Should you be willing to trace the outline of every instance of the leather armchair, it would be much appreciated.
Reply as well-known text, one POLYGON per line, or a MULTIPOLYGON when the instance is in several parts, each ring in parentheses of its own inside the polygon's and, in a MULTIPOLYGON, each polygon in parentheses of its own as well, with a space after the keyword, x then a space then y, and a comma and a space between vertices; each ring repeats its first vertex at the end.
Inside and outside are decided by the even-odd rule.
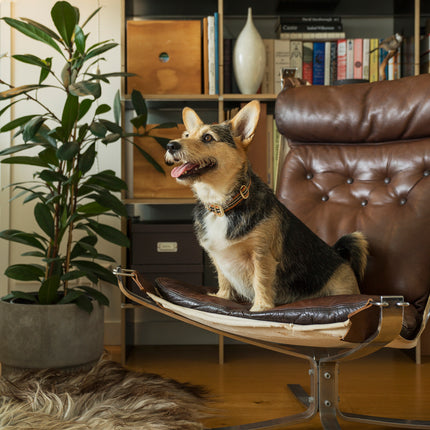
POLYGON ((282 169, 278 197, 289 209, 330 245, 342 235, 360 229, 370 242, 370 256, 364 280, 360 286, 361 294, 326 297, 304 300, 275 308, 265 312, 249 312, 249 305, 237 303, 207 295, 208 287, 188 285, 168 278, 159 278, 154 285, 146 281, 143 275, 133 271, 116 269, 120 288, 127 297, 147 307, 194 325, 226 336, 286 354, 306 359, 310 365, 311 385, 310 397, 300 386, 289 386, 307 406, 306 412, 260 423, 233 427, 237 429, 265 428, 308 420, 319 413, 324 429, 339 429, 338 415, 347 420, 409 428, 430 428, 430 422, 382 418, 344 413, 338 408, 338 366, 341 362, 365 356, 383 347, 410 348, 415 347, 428 318, 430 303, 430 74, 393 81, 385 81, 369 84, 352 84, 335 87, 311 86, 284 89, 276 99, 275 114, 278 128, 288 141, 290 149, 282 169), (122 281, 124 276, 132 276, 136 286, 130 287, 122 281))

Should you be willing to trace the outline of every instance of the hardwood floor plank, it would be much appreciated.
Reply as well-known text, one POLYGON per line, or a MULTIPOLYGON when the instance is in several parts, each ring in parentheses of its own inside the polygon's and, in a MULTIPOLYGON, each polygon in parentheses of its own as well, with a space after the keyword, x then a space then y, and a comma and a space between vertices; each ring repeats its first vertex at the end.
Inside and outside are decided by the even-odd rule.
MULTIPOLYGON (((301 384, 306 391, 310 391, 310 381, 307 361, 246 345, 225 345, 225 364, 218 365, 218 352, 216 346, 171 346, 135 347, 128 358, 127 367, 137 371, 152 372, 181 381, 207 386, 214 398, 215 415, 204 422, 207 427, 216 427, 241 424, 276 418, 304 411, 305 409, 289 390, 286 384, 301 384)), ((422 365, 418 365, 403 351, 386 349, 378 352, 372 356, 340 365, 340 406, 344 412, 410 419, 430 420, 430 357, 424 357, 422 365)), ((351 430, 380 430, 393 428, 340 421, 342 429, 351 430)), ((310 430, 322 428, 318 416, 307 423, 287 427, 291 429, 303 429, 310 430)), ((113 358, 119 360, 119 350, 110 348, 113 358)))

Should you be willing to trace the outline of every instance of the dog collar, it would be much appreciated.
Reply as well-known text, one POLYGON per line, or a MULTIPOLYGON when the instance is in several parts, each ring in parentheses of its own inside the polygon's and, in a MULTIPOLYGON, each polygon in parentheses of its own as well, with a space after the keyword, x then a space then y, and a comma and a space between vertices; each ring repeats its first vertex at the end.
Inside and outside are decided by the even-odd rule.
POLYGON ((243 201, 249 198, 249 194, 251 183, 251 177, 247 185, 242 185, 239 190, 239 193, 230 200, 224 205, 214 204, 205 204, 206 209, 212 212, 218 216, 221 217, 225 215, 225 213, 229 211, 235 207, 243 201))

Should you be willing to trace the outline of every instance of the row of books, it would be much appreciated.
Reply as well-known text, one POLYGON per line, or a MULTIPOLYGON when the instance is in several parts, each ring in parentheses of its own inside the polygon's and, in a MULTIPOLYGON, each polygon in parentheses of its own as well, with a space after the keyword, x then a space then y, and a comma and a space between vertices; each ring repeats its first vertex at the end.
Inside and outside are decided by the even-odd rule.
MULTIPOLYGON (((259 120, 253 140, 248 149, 247 154, 254 172, 268 184, 272 189, 276 190, 280 173, 280 169, 288 152, 289 148, 285 141, 277 129, 273 114, 268 112, 266 103, 261 103, 260 108, 261 108, 259 120)), ((231 119, 239 110, 244 104, 239 107, 226 110, 225 115, 225 119, 231 119)))

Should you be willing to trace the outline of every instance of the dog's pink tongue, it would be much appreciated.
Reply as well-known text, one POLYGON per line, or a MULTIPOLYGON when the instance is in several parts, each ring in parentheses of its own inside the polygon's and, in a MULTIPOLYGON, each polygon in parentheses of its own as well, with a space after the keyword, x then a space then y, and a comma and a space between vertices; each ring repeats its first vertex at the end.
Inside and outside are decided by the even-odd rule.
POLYGON ((186 163, 184 164, 176 167, 172 169, 171 174, 171 175, 173 178, 177 178, 181 176, 186 172, 192 169, 197 166, 199 165, 191 163, 190 163, 186 163))

